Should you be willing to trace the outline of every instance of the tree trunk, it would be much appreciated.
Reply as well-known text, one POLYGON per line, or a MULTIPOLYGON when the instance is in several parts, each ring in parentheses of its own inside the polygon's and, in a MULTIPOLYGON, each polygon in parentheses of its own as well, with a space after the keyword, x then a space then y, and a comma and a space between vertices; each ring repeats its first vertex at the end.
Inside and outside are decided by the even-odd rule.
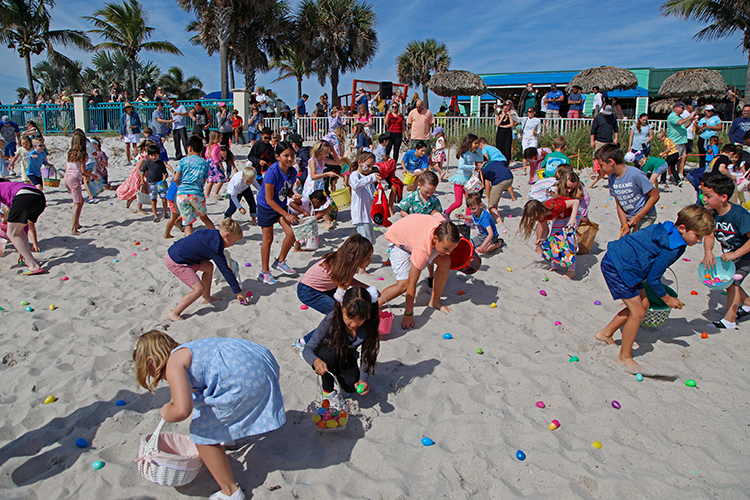
POLYGON ((230 81, 230 85, 231 89, 232 89, 236 88, 235 81, 234 61, 230 61, 229 70, 230 81))
POLYGON ((332 88, 332 92, 331 96, 333 105, 340 108, 340 102, 338 92, 339 74, 337 66, 336 68, 331 68, 331 74, 330 76, 332 88))
POLYGON ((135 57, 130 59, 130 69, 131 91, 131 99, 135 99, 135 96, 138 96, 137 92, 136 69, 136 62, 135 57))
POLYGON ((748 53, 748 66, 746 72, 746 78, 745 93, 744 97, 746 103, 750 102, 748 98, 750 91, 750 50, 748 53))
POLYGON ((424 107, 429 110, 429 102, 428 98, 429 90, 427 83, 423 83, 422 86, 423 97, 424 107))
POLYGON ((36 104, 36 93, 34 87, 30 58, 30 54, 27 54, 24 58, 25 62, 29 93, 29 104, 36 104))
POLYGON ((221 99, 228 99, 228 91, 229 93, 228 84, 227 59, 228 50, 226 41, 219 40, 220 47, 221 81, 221 99))
POLYGON ((302 98, 302 77, 297 76, 297 86, 298 96, 298 100, 302 98))
POLYGON ((245 89, 250 91, 254 91, 256 80, 256 75, 255 70, 251 69, 246 69, 244 73, 244 77, 245 89))
POLYGON ((232 9, 230 6, 223 6, 220 1, 215 3, 216 12, 215 25, 220 52, 221 76, 221 89, 222 99, 228 99, 229 88, 228 83, 228 41, 231 33, 232 9))

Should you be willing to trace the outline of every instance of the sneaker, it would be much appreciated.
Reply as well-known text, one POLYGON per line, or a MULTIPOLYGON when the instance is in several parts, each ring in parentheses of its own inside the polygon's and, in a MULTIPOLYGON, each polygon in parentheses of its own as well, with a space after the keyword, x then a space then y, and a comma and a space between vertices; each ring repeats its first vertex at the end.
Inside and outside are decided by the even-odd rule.
POLYGON ((230 496, 226 495, 219 491, 210 496, 209 500, 243 500, 246 498, 244 493, 242 489, 238 489, 235 493, 230 496))
POLYGON ((334 389, 333 391, 327 394, 324 392, 322 392, 322 400, 328 400, 330 404, 330 408, 340 409, 344 406, 344 401, 338 391, 334 389))
POLYGON ((293 275, 297 274, 295 270, 293 269, 284 261, 279 262, 278 260, 275 260, 272 266, 272 268, 276 269, 287 275, 293 275))
POLYGON ((724 321, 718 320, 720 321, 715 321, 706 325, 709 327, 714 327, 718 329, 733 329, 737 329, 736 325, 732 328, 727 327, 723 322, 724 321))
POLYGON ((258 275, 257 279, 262 282, 266 284, 273 285, 277 283, 277 281, 270 272, 262 272, 258 275))
POLYGON ((306 344, 306 343, 303 337, 301 337, 295 341, 292 345, 291 347, 294 352, 301 358, 304 359, 303 355, 303 351, 306 344))
POLYGON ((744 310, 742 306, 740 306, 737 312, 736 316, 737 320, 741 319, 749 315, 750 315, 750 311, 748 311, 744 310))

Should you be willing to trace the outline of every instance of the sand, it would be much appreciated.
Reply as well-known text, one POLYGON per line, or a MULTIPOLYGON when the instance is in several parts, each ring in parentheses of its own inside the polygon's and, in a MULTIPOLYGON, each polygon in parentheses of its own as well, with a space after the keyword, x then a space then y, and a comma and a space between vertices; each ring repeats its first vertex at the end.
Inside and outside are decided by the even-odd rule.
MULTIPOLYGON (((163 256, 172 241, 161 239, 165 222, 153 223, 151 215, 136 215, 109 191, 98 204, 83 206, 81 237, 68 236, 72 207, 69 194, 61 188, 46 190, 48 206, 39 223, 40 243, 45 252, 37 255, 50 274, 24 277, 11 244, 0 259, 0 340, 0 497, 11 499, 183 499, 207 497, 218 489, 205 467, 191 485, 175 489, 151 484, 138 475, 135 461, 140 437, 151 432, 159 421, 158 409, 170 398, 165 384, 154 396, 136 386, 130 354, 136 335, 154 328, 165 330, 180 342, 211 336, 241 337, 268 346, 279 363, 288 422, 280 430, 244 441, 229 457, 237 480, 250 499, 559 498, 750 498, 748 425, 750 421, 747 327, 719 332, 704 325, 723 316, 724 297, 700 283, 696 272, 704 248, 692 246, 673 267, 685 309, 673 311, 666 326, 641 329, 634 353, 638 362, 676 375, 675 380, 635 379, 615 362, 618 348, 597 342, 592 336, 621 308, 609 295, 598 266, 607 242, 619 233, 614 204, 604 186, 593 189, 591 219, 602 225, 592 254, 578 257, 578 277, 572 282, 552 271, 516 233, 523 203, 503 199, 507 248, 483 259, 482 269, 472 277, 451 272, 443 302, 454 310, 448 315, 425 308, 430 293, 424 279, 419 283, 414 331, 400 330, 403 297, 395 301, 397 317, 393 332, 382 340, 378 367, 369 396, 355 396, 360 409, 344 432, 320 434, 304 411, 318 390, 315 374, 289 347, 295 338, 315 328, 323 316, 312 310, 300 310, 296 292, 297 278, 281 277, 275 287, 255 281, 260 265, 260 231, 241 216, 246 238, 230 251, 241 266, 244 289, 254 292, 248 307, 239 305, 224 282, 213 290, 225 300, 187 309, 184 322, 171 324, 165 316, 187 290, 164 266, 163 256), (92 443, 85 450, 74 446, 80 436, 92 443), (419 444, 425 435, 436 442, 429 448, 419 444), (562 424, 555 432, 546 428, 554 418, 562 424), (91 469, 97 459, 107 463, 102 470, 91 469), (515 459, 517 449, 527 454, 525 462, 515 459), (52 404, 42 404, 49 394, 59 399, 52 404), (686 378, 697 381, 694 389, 684 385, 686 378), (26 299, 34 312, 19 304, 26 299)), ((288 262, 300 272, 354 231, 345 210, 335 231, 322 234, 325 247, 316 252, 291 254, 288 262)), ((382 231, 377 233, 376 256, 365 281, 382 289, 393 282, 382 231)), ((661 195, 658 220, 673 220, 679 208, 693 201, 693 189, 689 185, 661 195)), ((119 141, 107 138, 105 148, 112 158, 110 178, 116 185, 128 175, 119 141)), ((67 138, 49 138, 52 161, 61 167, 67 138)), ((217 223, 226 207, 225 200, 209 202, 209 215, 217 223)), ((452 185, 443 182, 438 192, 445 208, 452 200, 452 185)), ((165 431, 187 433, 188 422, 167 425, 165 431)), ((528 188, 519 172, 515 183, 524 197, 528 188)), ((282 234, 277 231, 272 255, 278 252, 282 234)))

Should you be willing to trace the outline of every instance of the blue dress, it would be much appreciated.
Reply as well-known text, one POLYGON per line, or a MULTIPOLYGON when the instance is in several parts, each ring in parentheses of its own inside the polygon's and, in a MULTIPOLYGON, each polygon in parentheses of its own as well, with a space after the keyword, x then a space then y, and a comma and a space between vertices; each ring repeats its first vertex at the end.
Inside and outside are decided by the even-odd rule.
POLYGON ((285 423, 285 412, 279 384, 279 367, 274 357, 266 347, 246 340, 226 338, 207 338, 184 343, 171 352, 184 348, 189 349, 192 355, 192 362, 188 372, 194 407, 190 429, 191 440, 197 445, 209 445, 234 440, 275 430, 285 423))

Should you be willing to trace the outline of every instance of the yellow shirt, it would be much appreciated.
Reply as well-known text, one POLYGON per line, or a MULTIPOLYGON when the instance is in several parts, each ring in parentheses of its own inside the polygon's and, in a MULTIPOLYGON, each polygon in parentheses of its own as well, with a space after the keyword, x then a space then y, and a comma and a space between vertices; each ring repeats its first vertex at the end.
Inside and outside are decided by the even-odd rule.
POLYGON ((664 141, 665 151, 666 149, 666 155, 668 156, 672 154, 678 153, 675 142, 671 139, 667 138, 664 141))

